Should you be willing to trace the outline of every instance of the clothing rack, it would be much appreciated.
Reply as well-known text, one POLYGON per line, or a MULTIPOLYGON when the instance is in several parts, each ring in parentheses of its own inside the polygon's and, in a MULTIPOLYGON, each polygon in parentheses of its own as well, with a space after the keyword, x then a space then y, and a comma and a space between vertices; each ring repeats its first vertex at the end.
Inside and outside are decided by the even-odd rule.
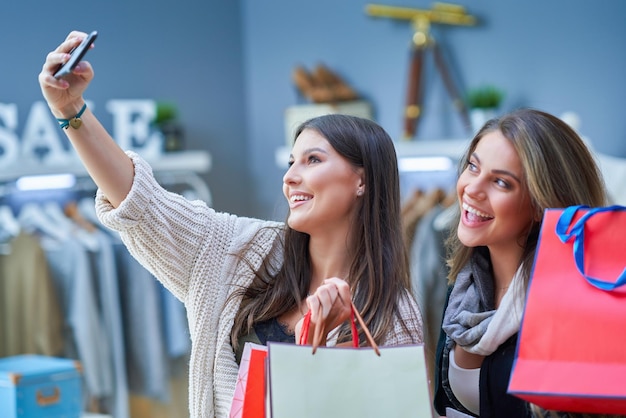
MULTIPOLYGON (((61 355, 80 360, 84 368, 83 408, 92 412, 107 412, 114 418, 153 417, 157 407, 166 416, 183 416, 187 412, 185 385, 187 356, 190 350, 184 305, 156 281, 152 275, 127 253, 115 233, 96 227, 97 221, 93 199, 97 188, 80 161, 56 166, 23 160, 20 164, 4 165, 0 170, 0 225, 3 229, 0 250, 3 262, 17 264, 19 268, 11 270, 26 273, 4 278, 3 296, 9 295, 11 289, 26 302, 38 295, 37 309, 27 308, 29 318, 39 318, 37 332, 29 332, 24 335, 38 335, 36 339, 15 339, 14 345, 4 347, 7 353, 14 353, 18 348, 26 350, 38 350, 47 355, 61 355), (74 175, 74 184, 67 188, 22 190, 16 186, 19 179, 28 176, 48 176, 63 174, 74 175), (24 260, 31 261, 36 254, 37 272, 21 268, 24 260), (43 289, 30 294, 27 289, 43 289)), ((157 181, 168 190, 212 204, 211 191, 201 175, 211 169, 210 153, 199 151, 170 152, 146 160, 151 166, 157 181)), ((14 314, 3 317, 5 324, 22 324, 22 307, 29 307, 29 303, 19 303, 14 314)), ((23 334, 11 331, 11 336, 23 334)))
MULTIPOLYGON (((197 199, 204 200, 207 204, 212 205, 212 196, 209 188, 201 175, 210 171, 212 162, 211 156, 207 151, 182 151, 163 154, 157 158, 147 159, 152 168, 156 178, 164 187, 182 186, 191 190, 197 199)), ((76 183, 71 187, 71 191, 80 192, 88 192, 93 191, 97 188, 85 169, 79 161, 59 166, 42 164, 27 161, 0 169, 0 198, 17 193, 24 193, 16 188, 16 179, 27 176, 39 176, 61 174, 70 174, 76 177, 76 183)))

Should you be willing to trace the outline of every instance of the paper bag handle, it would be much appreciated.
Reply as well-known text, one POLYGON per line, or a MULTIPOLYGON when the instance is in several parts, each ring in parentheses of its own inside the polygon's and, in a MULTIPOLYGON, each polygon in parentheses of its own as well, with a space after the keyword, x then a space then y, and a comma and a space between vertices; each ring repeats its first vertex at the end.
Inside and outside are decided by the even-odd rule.
MULTIPOLYGON (((351 313, 350 317, 352 340, 352 345, 355 349, 359 347, 358 332, 355 319, 358 321, 366 336, 368 342, 378 356, 380 356, 380 351, 369 330, 353 302, 351 300, 351 313)), ((311 317, 311 312, 310 310, 305 314, 302 327, 299 345, 305 345, 308 339, 311 317)), ((322 336, 322 327, 318 326, 315 331, 312 345, 313 349, 312 351, 314 355, 319 346, 322 336)), ((318 310, 318 323, 321 323, 322 310, 318 310)))
POLYGON ((617 205, 602 207, 590 208, 584 205, 575 205, 564 209, 558 220, 556 227, 556 233, 563 243, 568 242, 573 236, 574 240, 573 247, 573 252, 577 269, 591 285, 602 290, 611 291, 626 284, 626 267, 614 283, 589 276, 585 273, 584 266, 584 228, 587 220, 596 214, 604 212, 626 211, 626 207, 617 205), (573 219, 579 209, 588 209, 588 211, 569 229, 573 219))

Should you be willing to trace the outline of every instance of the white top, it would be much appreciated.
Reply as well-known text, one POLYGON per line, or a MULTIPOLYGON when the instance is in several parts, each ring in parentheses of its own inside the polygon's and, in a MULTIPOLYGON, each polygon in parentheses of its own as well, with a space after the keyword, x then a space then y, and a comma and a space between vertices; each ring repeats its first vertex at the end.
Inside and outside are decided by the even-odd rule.
POLYGON ((451 389, 454 395, 463 406, 474 414, 479 415, 479 386, 480 368, 466 369, 459 367, 456 363, 454 357, 454 349, 451 349, 449 355, 449 362, 448 377, 451 389))

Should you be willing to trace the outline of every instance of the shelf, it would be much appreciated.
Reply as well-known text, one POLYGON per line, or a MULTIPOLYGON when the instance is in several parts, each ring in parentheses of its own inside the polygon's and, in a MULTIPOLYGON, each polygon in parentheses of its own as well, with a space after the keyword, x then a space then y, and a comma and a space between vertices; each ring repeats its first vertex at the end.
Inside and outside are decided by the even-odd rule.
MULTIPOLYGON (((469 139, 443 139, 439 140, 427 140, 399 141, 395 142, 397 155, 399 160, 412 157, 448 157, 456 162, 462 155, 470 141, 469 139)), ((286 168, 289 159, 290 151, 289 147, 280 147, 275 150, 275 163, 280 168, 286 168)))
MULTIPOLYGON (((154 172, 184 172, 205 173, 210 171, 212 162, 210 153, 204 151, 193 150, 189 151, 181 151, 165 153, 157 158, 147 159, 154 172)), ((14 180, 20 177, 29 176, 63 174, 71 174, 79 177, 88 176, 87 171, 78 159, 70 164, 56 165, 50 164, 48 165, 35 162, 20 162, 7 167, 3 167, 0 171, 0 182, 5 182, 14 180)))
POLYGON ((441 139, 439 140, 424 140, 402 141, 395 142, 396 150, 399 158, 410 157, 447 157, 456 161, 460 158, 468 145, 471 139, 441 139))

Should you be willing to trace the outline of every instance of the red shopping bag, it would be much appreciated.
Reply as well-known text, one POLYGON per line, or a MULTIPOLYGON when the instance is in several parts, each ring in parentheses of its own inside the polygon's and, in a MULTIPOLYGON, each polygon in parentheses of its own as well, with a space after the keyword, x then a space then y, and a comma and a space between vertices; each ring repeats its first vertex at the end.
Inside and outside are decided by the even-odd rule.
POLYGON ((244 348, 241 360, 236 387, 230 413, 230 418, 265 418, 265 363, 267 355, 267 347, 262 345, 246 342, 244 348))
POLYGON ((550 209, 545 212, 531 278, 509 386, 509 393, 550 410, 593 413, 626 414, 626 331, 626 269, 626 207, 614 206, 592 209, 582 206, 573 206, 565 209, 550 209))

